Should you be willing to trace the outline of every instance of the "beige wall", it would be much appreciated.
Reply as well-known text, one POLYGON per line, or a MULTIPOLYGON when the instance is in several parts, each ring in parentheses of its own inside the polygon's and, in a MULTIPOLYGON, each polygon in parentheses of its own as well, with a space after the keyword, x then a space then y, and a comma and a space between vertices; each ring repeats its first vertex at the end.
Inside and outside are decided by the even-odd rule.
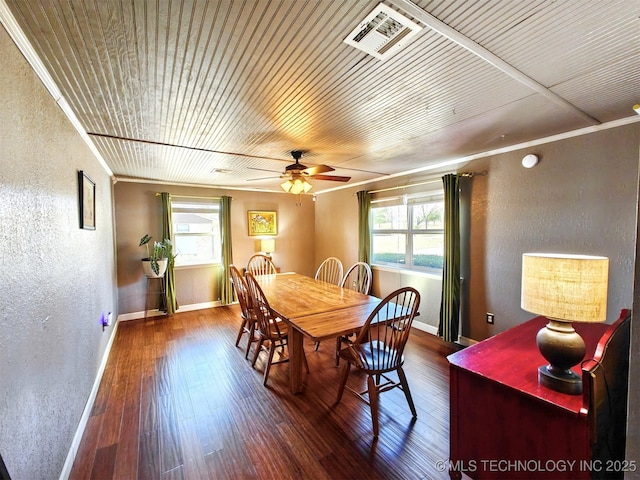
POLYGON ((101 329, 101 315, 109 311, 116 313, 115 270, 111 181, 5 32, 4 28, 0 27, 0 206, 0 269, 3 273, 0 326, 0 452, 12 479, 53 479, 59 477, 96 377, 113 328, 101 329), (77 170, 84 170, 96 183, 96 230, 81 230, 79 226, 77 170))
POLYGON ((608 256, 610 261, 607 322, 615 321, 621 308, 630 308, 632 303, 636 238, 635 223, 637 199, 638 145, 640 125, 634 124, 505 154, 476 161, 466 167, 476 171, 486 170, 489 174, 464 181, 463 198, 469 210, 469 245, 465 257, 463 276, 468 277, 465 309, 468 313, 463 326, 463 335, 480 340, 519 324, 533 316, 520 308, 521 254, 529 252, 577 253, 608 256), (522 156, 533 151, 541 157, 540 163, 534 169, 524 169, 521 164, 522 156), (495 314, 495 325, 488 325, 484 319, 487 311, 495 314))
MULTIPOLYGON (((222 189, 119 182, 114 187, 118 261, 117 267, 119 314, 135 314, 143 312, 146 281, 140 263, 145 251, 139 245, 140 238, 147 232, 157 239, 161 236, 161 213, 160 200, 155 193, 166 191, 174 195, 216 197, 224 195, 231 196, 232 236, 233 259, 236 266, 245 267, 250 256, 256 253, 256 238, 248 236, 247 214, 248 210, 272 210, 277 212, 278 233, 275 239, 275 250, 272 255, 275 264, 283 271, 295 271, 309 275, 314 274, 314 204, 311 196, 300 197, 288 194, 238 191, 222 189)), ((218 283, 219 267, 179 267, 176 271, 176 288, 179 305, 185 307, 218 301, 221 297, 218 283)))
POLYGON ((343 264, 345 271, 349 266, 358 261, 358 202, 355 192, 361 189, 344 189, 332 193, 318 195, 315 204, 315 228, 316 248, 314 261, 317 268, 324 259, 331 256, 339 258, 343 264))
MULTIPOLYGON (((640 125, 635 124, 538 146, 532 149, 502 154, 458 166, 458 171, 486 172, 487 174, 461 180, 462 235, 468 239, 462 254, 463 299, 462 312, 462 335, 475 340, 481 340, 521 323, 534 316, 520 308, 521 257, 524 252, 545 251, 604 255, 610 258, 608 321, 614 322, 621 308, 631 308, 636 243, 635 220, 637 199, 638 153, 640 125), (524 169, 521 164, 522 156, 536 152, 542 159, 534 169, 524 169), (492 327, 485 320, 486 312, 495 313, 495 323, 492 327)), ((357 260, 357 201, 354 192, 422 182, 428 177, 415 175, 319 195, 316 207, 316 262, 328 255, 337 255, 348 262, 357 260)), ((437 281, 419 280, 403 273, 374 270, 374 293, 383 296, 401 283, 417 283, 422 293, 421 320, 432 326, 438 326, 440 286, 437 281)), ((432 184, 421 187, 388 192, 388 196, 434 189, 432 184)))

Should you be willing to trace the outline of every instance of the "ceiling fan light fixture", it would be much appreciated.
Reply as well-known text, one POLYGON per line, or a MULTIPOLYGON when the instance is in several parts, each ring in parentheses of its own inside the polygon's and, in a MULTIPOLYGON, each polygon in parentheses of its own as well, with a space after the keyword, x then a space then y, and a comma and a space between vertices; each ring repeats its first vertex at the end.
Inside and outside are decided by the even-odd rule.
POLYGON ((281 188, 287 193, 289 193, 294 183, 289 180, 287 180, 281 184, 281 188))
POLYGON ((290 193, 294 194, 298 194, 302 193, 304 189, 302 181, 298 179, 294 180, 293 185, 290 191, 290 193))
POLYGON ((304 179, 297 178, 293 180, 287 180, 281 184, 281 187, 285 192, 295 194, 307 193, 311 190, 312 186, 304 179))

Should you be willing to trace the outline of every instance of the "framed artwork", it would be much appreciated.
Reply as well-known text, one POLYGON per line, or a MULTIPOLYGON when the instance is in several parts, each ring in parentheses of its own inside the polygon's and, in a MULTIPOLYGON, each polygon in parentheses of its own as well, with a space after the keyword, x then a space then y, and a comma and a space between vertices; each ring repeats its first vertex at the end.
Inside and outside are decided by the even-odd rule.
POLYGON ((273 236, 277 235, 277 220, 275 211, 248 211, 248 232, 249 236, 273 236))
POLYGON ((80 228, 91 230, 96 230, 95 215, 95 184, 84 171, 78 171, 79 193, 79 206, 80 228))

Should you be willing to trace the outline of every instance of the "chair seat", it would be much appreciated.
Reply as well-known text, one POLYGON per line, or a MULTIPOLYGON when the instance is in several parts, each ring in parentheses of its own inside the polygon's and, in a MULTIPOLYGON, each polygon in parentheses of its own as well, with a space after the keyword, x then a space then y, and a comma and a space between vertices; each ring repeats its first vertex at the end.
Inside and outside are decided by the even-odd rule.
POLYGON ((286 337, 288 334, 288 324, 281 319, 279 317, 278 319, 269 321, 270 325, 270 328, 268 336, 272 338, 275 338, 279 336, 286 337), (278 336, 278 330, 281 333, 278 336))
POLYGON ((379 368, 383 358, 398 357, 398 353, 396 349, 389 348, 382 342, 375 340, 374 341, 359 345, 362 356, 366 363, 362 364, 363 359, 357 353, 354 346, 350 345, 340 350, 339 357, 357 366, 367 373, 384 373, 395 370, 404 364, 404 357, 402 354, 395 363, 383 369, 379 368))

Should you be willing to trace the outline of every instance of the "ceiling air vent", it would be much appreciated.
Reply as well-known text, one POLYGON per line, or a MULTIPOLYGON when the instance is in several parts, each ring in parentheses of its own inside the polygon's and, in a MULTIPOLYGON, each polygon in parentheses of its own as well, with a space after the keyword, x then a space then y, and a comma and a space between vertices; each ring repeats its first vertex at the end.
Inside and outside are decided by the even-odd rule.
POLYGON ((417 34, 422 27, 381 2, 343 41, 379 59, 383 60, 394 54, 412 37, 417 34))

